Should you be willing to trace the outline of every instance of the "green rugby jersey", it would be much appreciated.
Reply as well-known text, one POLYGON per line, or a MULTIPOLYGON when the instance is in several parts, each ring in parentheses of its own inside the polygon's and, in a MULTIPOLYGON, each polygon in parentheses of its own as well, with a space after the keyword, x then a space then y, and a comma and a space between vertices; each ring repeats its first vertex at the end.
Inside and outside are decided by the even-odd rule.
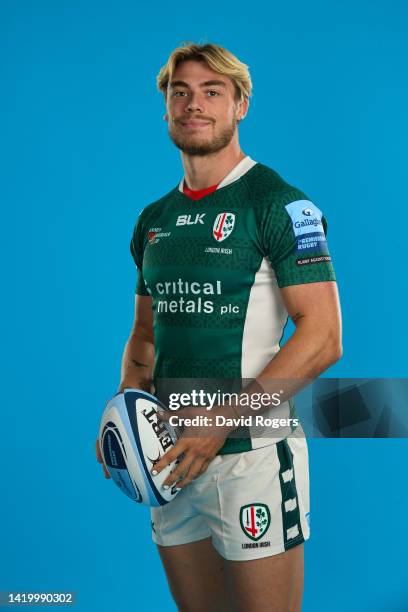
MULTIPOLYGON (((336 280, 326 242, 327 222, 321 211, 303 192, 288 183, 272 169, 247 156, 224 178, 215 191, 194 202, 182 192, 183 181, 166 195, 143 209, 136 223, 130 243, 130 249, 138 270, 137 295, 152 296, 155 357, 153 379, 155 388, 159 379, 251 379, 256 377, 279 350, 284 327, 288 317, 279 289, 290 285, 336 280)), ((228 438, 219 453, 238 452, 275 443, 286 436, 263 437, 248 428, 243 439, 228 438)), ((294 416, 292 402, 287 402, 262 414, 276 418, 294 416)))

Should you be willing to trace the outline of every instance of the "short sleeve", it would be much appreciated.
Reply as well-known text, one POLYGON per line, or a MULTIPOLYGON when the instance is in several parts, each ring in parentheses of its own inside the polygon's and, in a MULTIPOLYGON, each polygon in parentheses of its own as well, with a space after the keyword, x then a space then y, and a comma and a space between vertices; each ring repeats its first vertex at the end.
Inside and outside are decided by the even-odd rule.
POLYGON ((143 227, 141 217, 139 216, 132 235, 130 243, 130 251, 137 268, 137 280, 135 293, 139 295, 146 296, 150 295, 147 289, 143 274, 143 260, 144 244, 143 227))
POLYGON ((279 287, 322 281, 336 281, 327 242, 327 221, 322 212, 304 193, 294 188, 292 191, 280 197, 264 216, 262 239, 266 253, 274 269, 279 287))

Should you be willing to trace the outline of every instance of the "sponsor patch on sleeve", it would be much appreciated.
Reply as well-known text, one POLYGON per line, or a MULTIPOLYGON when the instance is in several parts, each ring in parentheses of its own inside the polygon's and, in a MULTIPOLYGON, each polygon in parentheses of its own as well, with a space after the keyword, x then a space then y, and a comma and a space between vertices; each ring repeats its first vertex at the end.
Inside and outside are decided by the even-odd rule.
POLYGON ((286 209, 291 219, 294 233, 296 238, 296 247, 297 264, 302 265, 324 261, 330 261, 327 244, 322 222, 322 212, 310 200, 297 200, 285 206, 286 209))

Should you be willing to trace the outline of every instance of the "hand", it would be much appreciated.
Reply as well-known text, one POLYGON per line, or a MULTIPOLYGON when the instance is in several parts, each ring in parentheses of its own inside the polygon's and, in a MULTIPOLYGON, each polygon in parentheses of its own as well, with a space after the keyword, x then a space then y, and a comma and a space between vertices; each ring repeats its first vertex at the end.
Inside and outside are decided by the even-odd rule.
POLYGON ((97 461, 102 464, 103 469, 104 473, 106 479, 110 479, 111 477, 104 463, 99 444, 99 440, 97 437, 96 442, 96 453, 97 461))
POLYGON ((202 425, 185 425, 182 434, 173 448, 166 452, 154 467, 151 472, 153 476, 157 475, 162 469, 174 461, 183 453, 181 461, 163 482, 163 487, 169 488, 177 482, 177 488, 183 488, 196 478, 205 472, 217 452, 223 445, 228 434, 232 431, 235 427, 217 426, 214 419, 217 414, 225 414, 227 409, 223 407, 217 407, 210 411, 199 408, 186 408, 175 411, 157 412, 158 420, 169 421, 170 417, 176 417, 180 419, 191 419, 200 415, 205 420, 202 425))

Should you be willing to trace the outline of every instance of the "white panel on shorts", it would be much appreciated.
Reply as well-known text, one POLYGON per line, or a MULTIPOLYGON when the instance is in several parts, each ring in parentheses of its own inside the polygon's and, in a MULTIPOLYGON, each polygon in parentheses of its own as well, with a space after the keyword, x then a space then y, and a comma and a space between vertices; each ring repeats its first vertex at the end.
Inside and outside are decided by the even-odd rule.
POLYGON ((293 470, 291 469, 289 469, 282 472, 282 477, 284 482, 286 483, 292 480, 293 478, 293 470))
POLYGON ((202 515, 196 512, 192 507, 190 499, 191 492, 188 487, 178 494, 171 502, 163 506, 151 508, 152 538, 155 543, 164 546, 169 546, 189 543, 210 537, 211 533, 209 528, 202 515))
POLYGON ((296 498, 293 498, 285 502, 284 507, 286 512, 289 512, 294 510, 298 507, 297 503, 296 498))

